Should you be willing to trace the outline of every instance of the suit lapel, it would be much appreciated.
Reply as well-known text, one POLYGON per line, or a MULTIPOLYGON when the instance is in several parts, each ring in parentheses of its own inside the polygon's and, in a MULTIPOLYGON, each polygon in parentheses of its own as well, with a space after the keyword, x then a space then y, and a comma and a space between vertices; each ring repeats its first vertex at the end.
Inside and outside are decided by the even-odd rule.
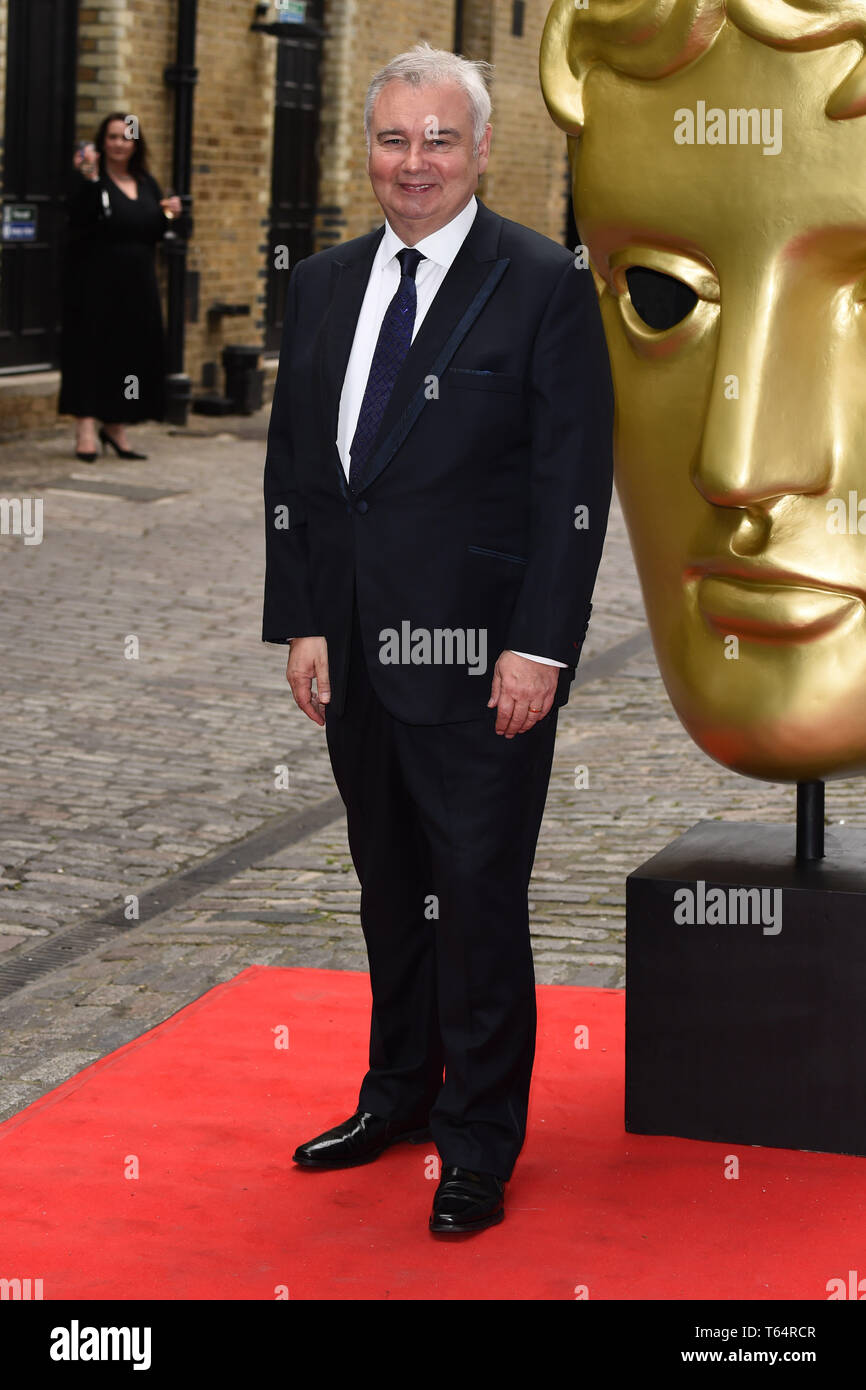
POLYGON ((384 226, 355 242, 352 249, 334 262, 327 310, 319 338, 319 376, 328 445, 332 449, 342 493, 348 497, 348 487, 336 443, 341 393, 361 309, 376 252, 384 234, 384 226))
POLYGON ((503 275, 510 261, 497 259, 502 220, 479 201, 478 211, 464 242, 446 275, 426 315, 397 378, 357 493, 369 486, 389 463, 426 404, 428 377, 439 378, 503 275))
MULTIPOLYGON (((510 260, 497 257, 502 219, 480 202, 471 229, 443 281, 407 355, 392 392, 358 492, 369 486, 390 462, 427 402, 426 384, 430 375, 439 378, 506 271, 510 260)), ((334 266, 330 304, 321 339, 321 379, 328 440, 336 440, 340 397, 357 324, 375 255, 385 230, 381 228, 355 243, 354 251, 334 266)), ((348 496, 348 486, 335 444, 334 451, 342 494, 348 496)))
MULTIPOLYGON (((429 378, 440 380, 454 354, 497 286, 510 263, 510 258, 502 258, 482 267, 482 275, 474 274, 470 285, 477 290, 456 323, 452 319, 451 331, 443 341, 438 326, 436 337, 424 344, 424 358, 416 357, 411 373, 401 374, 403 388, 395 405, 396 385, 369 463, 357 492, 362 491, 374 481, 388 465, 415 423, 428 401, 427 383, 429 378)), ((426 321, 415 342, 420 341, 426 321)), ((438 295, 444 293, 444 281, 438 295)))

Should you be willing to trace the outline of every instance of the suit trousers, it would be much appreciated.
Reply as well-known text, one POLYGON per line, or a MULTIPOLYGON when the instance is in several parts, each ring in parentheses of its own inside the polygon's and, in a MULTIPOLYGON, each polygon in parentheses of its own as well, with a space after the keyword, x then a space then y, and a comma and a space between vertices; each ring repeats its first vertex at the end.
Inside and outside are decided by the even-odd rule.
MULTIPOLYGON (((552 764, 558 709, 554 709, 530 731, 508 739, 495 733, 496 708, 477 719, 449 724, 413 725, 397 719, 382 704, 370 682, 355 603, 345 706, 339 717, 326 710, 326 736, 335 781, 346 808, 349 846, 361 887, 361 923, 368 955, 372 1000, 368 1070, 360 1088, 358 1108, 386 1119, 427 1117, 443 1163, 509 1178, 524 1140, 536 1033, 535 981, 529 929, 528 887, 552 764)), ((492 670, 479 678, 489 696, 492 670)))

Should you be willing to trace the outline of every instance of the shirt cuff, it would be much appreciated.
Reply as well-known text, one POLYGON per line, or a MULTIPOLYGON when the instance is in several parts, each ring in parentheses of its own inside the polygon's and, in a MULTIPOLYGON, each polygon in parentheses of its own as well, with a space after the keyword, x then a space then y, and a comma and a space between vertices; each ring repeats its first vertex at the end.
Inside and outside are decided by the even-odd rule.
POLYGON ((514 651, 516 655, 535 661, 542 664, 564 668, 566 664, 556 660, 539 656, 533 655, 523 652, 514 651))

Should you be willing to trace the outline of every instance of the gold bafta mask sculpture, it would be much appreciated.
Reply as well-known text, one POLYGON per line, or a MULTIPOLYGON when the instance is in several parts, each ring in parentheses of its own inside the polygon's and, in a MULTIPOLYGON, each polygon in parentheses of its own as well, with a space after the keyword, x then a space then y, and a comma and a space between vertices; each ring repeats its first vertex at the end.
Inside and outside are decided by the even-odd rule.
POLYGON ((866 772, 866 118, 866 0, 555 0, 546 25, 540 58, 543 93, 554 120, 567 132, 577 220, 600 298, 615 382, 617 484, 634 551, 659 668, 675 710, 697 744, 721 764, 754 778, 803 782, 866 772))

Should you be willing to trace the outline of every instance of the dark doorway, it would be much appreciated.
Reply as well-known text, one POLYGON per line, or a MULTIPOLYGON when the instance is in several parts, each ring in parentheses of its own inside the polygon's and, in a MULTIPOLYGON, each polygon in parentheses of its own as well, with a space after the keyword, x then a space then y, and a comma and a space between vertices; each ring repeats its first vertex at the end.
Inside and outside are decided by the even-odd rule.
POLYGON ((321 98, 320 71, 323 39, 322 0, 307 0, 305 23, 283 25, 287 35, 278 37, 275 113, 265 329, 265 352, 278 352, 280 345, 289 271, 275 266, 276 249, 287 246, 289 266, 313 252, 313 233, 318 195, 319 174, 317 152, 321 98))
POLYGON ((74 109, 78 0, 8 0, 8 22, 2 203, 2 239, 0 243, 0 373, 48 369, 58 365, 60 322, 60 260, 65 223, 64 196, 74 145, 74 109))

